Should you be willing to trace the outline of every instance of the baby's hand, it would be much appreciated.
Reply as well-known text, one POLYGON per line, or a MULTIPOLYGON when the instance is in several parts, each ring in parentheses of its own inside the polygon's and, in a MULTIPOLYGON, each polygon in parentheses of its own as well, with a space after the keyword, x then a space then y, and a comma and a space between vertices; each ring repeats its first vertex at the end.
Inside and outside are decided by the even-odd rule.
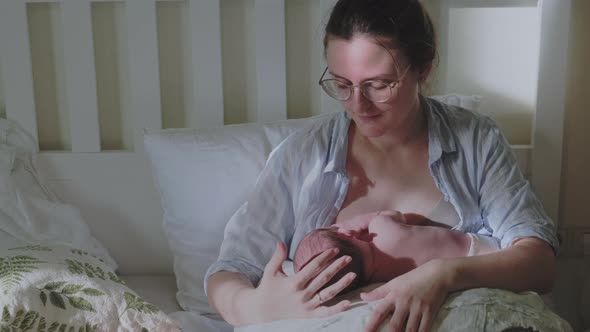
POLYGON ((413 213, 408 213, 404 214, 404 215, 408 225, 426 226, 430 226, 447 228, 451 228, 450 226, 442 223, 436 222, 430 219, 429 219, 422 215, 413 213))
POLYGON ((348 237, 353 237, 363 241, 369 241, 372 239, 371 238, 368 233, 368 228, 359 226, 355 227, 344 226, 335 224, 335 225, 330 226, 335 229, 335 231, 348 237))
POLYGON ((338 233, 348 236, 351 236, 352 232, 352 231, 345 226, 338 224, 334 224, 329 227, 329 228, 337 232, 338 233))
POLYGON ((363 231, 363 227, 356 227, 349 225, 345 225, 335 224, 330 227, 332 228, 339 233, 347 236, 351 236, 362 232, 363 231))
POLYGON ((406 223, 412 225, 423 225, 428 224, 429 219, 422 215, 413 213, 405 213, 404 216, 406 220, 406 223))
POLYGON ((393 222, 403 223, 404 224, 408 224, 408 222, 406 219, 406 215, 405 215, 398 211, 390 210, 384 210, 379 212, 378 212, 375 218, 379 217, 384 218, 382 217, 386 217, 393 222))

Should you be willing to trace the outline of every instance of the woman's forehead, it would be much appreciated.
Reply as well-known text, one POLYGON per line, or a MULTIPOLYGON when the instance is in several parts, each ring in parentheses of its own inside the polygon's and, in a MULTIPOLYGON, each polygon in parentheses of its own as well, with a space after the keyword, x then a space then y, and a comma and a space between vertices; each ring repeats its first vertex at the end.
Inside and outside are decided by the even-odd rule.
POLYGON ((377 40, 373 37, 361 35, 357 35, 349 40, 338 38, 329 38, 327 45, 326 54, 328 66, 331 73, 348 79, 353 81, 366 79, 375 76, 387 74, 396 75, 401 63, 405 62, 400 50, 392 49, 386 49, 383 43, 380 45, 377 40))

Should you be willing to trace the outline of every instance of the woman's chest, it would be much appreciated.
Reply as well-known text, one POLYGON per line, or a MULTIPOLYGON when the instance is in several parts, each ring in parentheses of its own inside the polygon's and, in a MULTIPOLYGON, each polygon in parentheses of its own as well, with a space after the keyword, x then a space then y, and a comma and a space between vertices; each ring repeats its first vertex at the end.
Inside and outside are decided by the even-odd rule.
POLYGON ((438 203, 442 196, 433 179, 426 159, 414 158, 417 160, 408 160, 388 163, 386 167, 375 167, 370 163, 354 159, 347 163, 347 175, 349 183, 345 198, 337 217, 336 221, 352 217, 364 213, 385 210, 395 210, 405 213, 415 213, 427 216, 438 203))

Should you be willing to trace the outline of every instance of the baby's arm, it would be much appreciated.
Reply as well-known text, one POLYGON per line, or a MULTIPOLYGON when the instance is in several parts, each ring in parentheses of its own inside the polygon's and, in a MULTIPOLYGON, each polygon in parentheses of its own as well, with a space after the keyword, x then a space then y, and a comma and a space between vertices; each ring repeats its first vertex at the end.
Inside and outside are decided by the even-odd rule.
POLYGON ((434 221, 429 219, 422 215, 413 213, 406 213, 404 215, 406 222, 409 225, 424 226, 430 226, 447 228, 451 228, 450 226, 445 224, 434 221))

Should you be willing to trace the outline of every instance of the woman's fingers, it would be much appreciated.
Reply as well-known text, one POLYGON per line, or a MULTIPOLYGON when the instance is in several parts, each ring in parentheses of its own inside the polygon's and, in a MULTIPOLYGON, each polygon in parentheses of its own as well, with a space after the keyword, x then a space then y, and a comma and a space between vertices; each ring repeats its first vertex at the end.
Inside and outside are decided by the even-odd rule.
POLYGON ((379 327, 382 323, 391 313, 395 307, 393 303, 383 302, 376 306, 374 310, 366 324, 364 332, 373 332, 377 331, 379 327))
POLYGON ((321 296, 321 302, 324 303, 331 300, 335 297, 351 283, 356 277, 356 273, 350 272, 344 276, 339 280, 335 283, 324 289, 320 290, 321 296))
POLYGON ((388 287, 387 289, 387 284, 385 284, 367 293, 361 293, 360 296, 363 301, 368 301, 366 302, 375 301, 384 298, 389 292, 388 287))
POLYGON ((408 317, 409 312, 407 308, 403 307, 399 306, 401 307, 396 307, 393 313, 393 315, 386 327, 385 331, 390 332, 397 332, 404 331, 406 320, 408 317))
POLYGON ((320 306, 315 309, 312 314, 312 318, 318 318, 327 317, 341 312, 346 310, 350 307, 351 303, 349 300, 344 300, 332 306, 320 306))
POLYGON ((338 249, 333 248, 325 251, 313 259, 306 265, 294 276, 297 288, 302 289, 315 277, 325 268, 329 261, 333 259, 338 253, 338 249))
POLYGON ((421 325, 421 320, 423 316, 421 310, 420 312, 419 308, 414 308, 409 314, 406 325, 406 327, 405 331, 408 332, 418 332, 421 325))
POLYGON ((285 244, 281 242, 278 242, 274 253, 267 265, 266 264, 264 274, 274 275, 279 272, 283 273, 282 268, 282 263, 286 260, 287 256, 287 249, 285 244))
POLYGON ((420 324, 419 329, 416 331, 421 332, 430 332, 433 321, 433 317, 434 318, 431 311, 430 310, 426 310, 422 312, 420 324))
MULTIPOLYGON (((307 298, 309 298, 315 294, 319 290, 325 286, 338 272, 348 264, 351 260, 350 256, 342 256, 334 261, 314 278, 309 284, 306 289, 307 293, 307 298)), ((322 296, 322 298, 325 303, 325 300, 322 296)), ((347 286, 345 284, 344 288, 347 286)))

